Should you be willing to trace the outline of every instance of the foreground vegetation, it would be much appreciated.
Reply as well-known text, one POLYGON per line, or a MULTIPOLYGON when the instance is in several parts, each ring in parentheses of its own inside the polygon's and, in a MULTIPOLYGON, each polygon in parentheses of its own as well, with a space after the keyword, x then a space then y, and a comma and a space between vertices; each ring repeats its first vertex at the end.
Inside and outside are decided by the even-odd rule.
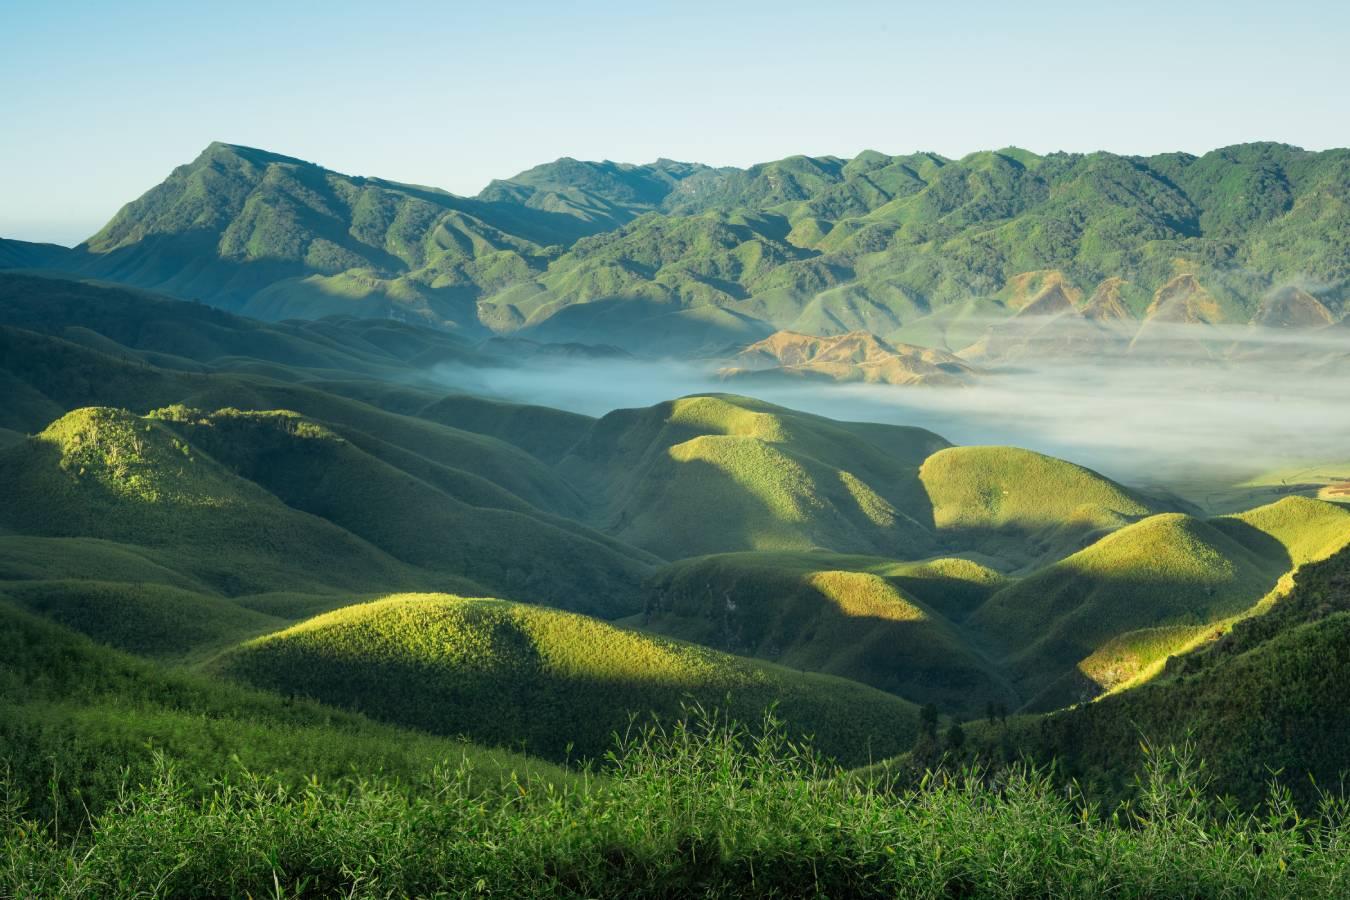
POLYGON ((895 789, 884 779, 839 778, 805 747, 793 745, 771 727, 759 738, 704 717, 663 730, 652 727, 611 756, 611 777, 564 786, 530 777, 513 780, 504 790, 475 788, 468 765, 442 770, 411 786, 368 780, 293 788, 249 775, 217 783, 208 799, 196 800, 165 762, 150 781, 127 790, 116 807, 73 834, 30 821, 11 793, 0 804, 0 895, 81 897, 398 897, 411 896, 596 897, 742 896, 959 897, 1069 896, 1078 897, 1342 897, 1350 886, 1350 822, 1343 799, 1326 797, 1315 818, 1300 818, 1277 787, 1262 814, 1234 813, 1204 800, 1202 771, 1184 750, 1149 754, 1137 804, 1107 815, 1054 787, 1046 772, 1017 766, 993 776, 977 770, 931 774, 916 789, 895 789))

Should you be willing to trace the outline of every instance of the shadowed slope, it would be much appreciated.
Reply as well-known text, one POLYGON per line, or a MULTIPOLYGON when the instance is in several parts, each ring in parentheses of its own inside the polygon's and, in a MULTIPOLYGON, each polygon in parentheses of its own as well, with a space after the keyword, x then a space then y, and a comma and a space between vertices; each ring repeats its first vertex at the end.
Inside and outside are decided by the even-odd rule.
POLYGON ((1227 630, 1235 617, 1259 611, 1277 597, 1288 574, 1299 565, 1325 557, 1350 542, 1350 512, 1328 503, 1300 498, 1289 498, 1244 514, 1205 521, 1178 514, 1155 515, 1115 532, 1087 548, 996 593, 971 618, 968 624, 1009 655, 1005 660, 1024 693, 1040 709, 1054 708, 1108 689, 1124 688, 1154 674, 1168 655, 1177 654, 1227 630))
POLYGON ((257 486, 227 471, 218 462, 181 441, 162 424, 110 408, 87 408, 65 415, 36 437, 0 453, 0 526, 22 533, 53 537, 95 537, 135 543, 173 554, 173 567, 227 593, 250 593, 287 588, 305 590, 321 586, 370 589, 380 584, 409 584, 411 572, 385 554, 322 519, 293 510, 257 486))
POLYGON ((989 596, 1004 580, 991 570, 966 560, 948 559, 911 563, 820 553, 789 554, 762 552, 709 556, 682 561, 659 571, 649 582, 642 628, 697 642, 723 650, 765 658, 791 667, 839 675, 877 687, 918 703, 931 702, 960 715, 977 715, 991 701, 1016 706, 1001 676, 971 648, 946 615, 957 615, 989 596))
POLYGON ((625 615, 639 607, 638 585, 649 569, 650 557, 567 520, 546 517, 523 505, 512 508, 474 507, 446 491, 446 473, 429 463, 396 468, 370 455, 332 431, 288 412, 246 413, 224 410, 208 415, 186 410, 165 411, 184 438, 295 507, 333 522, 397 558, 424 571, 464 576, 497 592, 606 616, 625 615))
POLYGON ((1007 741, 1042 758, 1056 757, 1067 772, 1118 795, 1125 786, 1128 759, 1142 734, 1158 746, 1189 740, 1216 780, 1216 788, 1233 794, 1246 803, 1263 798, 1273 770, 1302 800, 1315 804, 1318 787, 1333 790, 1349 764, 1345 750, 1350 733, 1343 688, 1350 680, 1350 550, 1342 550, 1329 559, 1306 566, 1297 573, 1294 590, 1267 613, 1237 624, 1226 637, 1170 663, 1164 675, 1153 682, 1049 717, 1019 718, 1009 722, 1007 741))

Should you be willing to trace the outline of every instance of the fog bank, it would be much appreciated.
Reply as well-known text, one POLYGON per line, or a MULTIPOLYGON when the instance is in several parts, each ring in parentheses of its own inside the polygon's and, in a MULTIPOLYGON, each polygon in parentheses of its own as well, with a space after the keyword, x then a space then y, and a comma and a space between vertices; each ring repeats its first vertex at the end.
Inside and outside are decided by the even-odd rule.
POLYGON ((833 418, 922 426, 958 444, 1011 444, 1063 457, 1132 483, 1235 479, 1294 464, 1350 461, 1350 330, 1330 329, 1305 335, 1247 328, 1215 343, 1216 330, 1207 331, 1207 348, 1198 348, 1194 332, 1175 342, 1159 341, 1144 353, 1110 352, 991 364, 971 387, 903 387, 784 379, 770 382, 718 378, 715 364, 633 361, 543 361, 507 370, 446 373, 447 380, 460 389, 599 416, 616 408, 644 406, 688 394, 713 391, 743 394, 833 418))

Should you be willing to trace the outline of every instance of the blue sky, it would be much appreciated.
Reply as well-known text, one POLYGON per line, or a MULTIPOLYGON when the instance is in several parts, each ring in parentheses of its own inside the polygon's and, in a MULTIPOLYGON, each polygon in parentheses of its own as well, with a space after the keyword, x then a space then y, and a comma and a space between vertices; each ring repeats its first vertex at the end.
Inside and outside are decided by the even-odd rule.
POLYGON ((343 170, 474 193, 490 180, 563 155, 642 162, 660 156, 740 166, 796 153, 852 155, 866 147, 889 152, 934 151, 951 156, 1014 144, 1035 150, 1202 151, 1240 141, 1274 139, 1314 149, 1350 145, 1350 4, 1275 3, 909 2, 553 2, 230 2, 0 0, 0 236, 75 243, 214 139, 263 147, 343 170))

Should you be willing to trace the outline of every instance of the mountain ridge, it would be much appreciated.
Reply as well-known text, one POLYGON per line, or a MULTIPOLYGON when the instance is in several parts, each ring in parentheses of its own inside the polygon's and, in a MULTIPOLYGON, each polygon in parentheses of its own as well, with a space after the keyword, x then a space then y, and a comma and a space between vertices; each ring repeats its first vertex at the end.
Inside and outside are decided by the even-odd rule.
MULTIPOLYGON (((629 351, 680 352, 724 346, 757 327, 745 344, 781 329, 831 336, 857 330, 909 344, 906 332, 931 334, 927 318, 973 299, 986 298, 1008 314, 1017 308, 1000 298, 1020 276, 1059 270, 1067 300, 1122 281, 1151 296, 1186 275, 1199 287, 1153 311, 1160 320, 1320 324, 1343 317, 1350 269, 1336 239, 1350 226, 1350 150, 1306 151, 1276 142, 1235 145, 1201 155, 1036 154, 1010 147, 950 160, 932 153, 893 157, 867 150, 854 158, 793 156, 740 169, 662 160, 642 165, 563 158, 493 182, 474 198, 367 176, 347 176, 283 154, 216 142, 118 214, 87 242, 66 252, 10 241, 0 242, 0 266, 55 268, 194 298, 263 318, 316 317, 337 312, 418 321, 476 336, 517 333, 538 340, 572 340, 586 330, 629 351)), ((1144 318, 1146 310, 1118 291, 1101 294, 1092 318, 1144 318)))

